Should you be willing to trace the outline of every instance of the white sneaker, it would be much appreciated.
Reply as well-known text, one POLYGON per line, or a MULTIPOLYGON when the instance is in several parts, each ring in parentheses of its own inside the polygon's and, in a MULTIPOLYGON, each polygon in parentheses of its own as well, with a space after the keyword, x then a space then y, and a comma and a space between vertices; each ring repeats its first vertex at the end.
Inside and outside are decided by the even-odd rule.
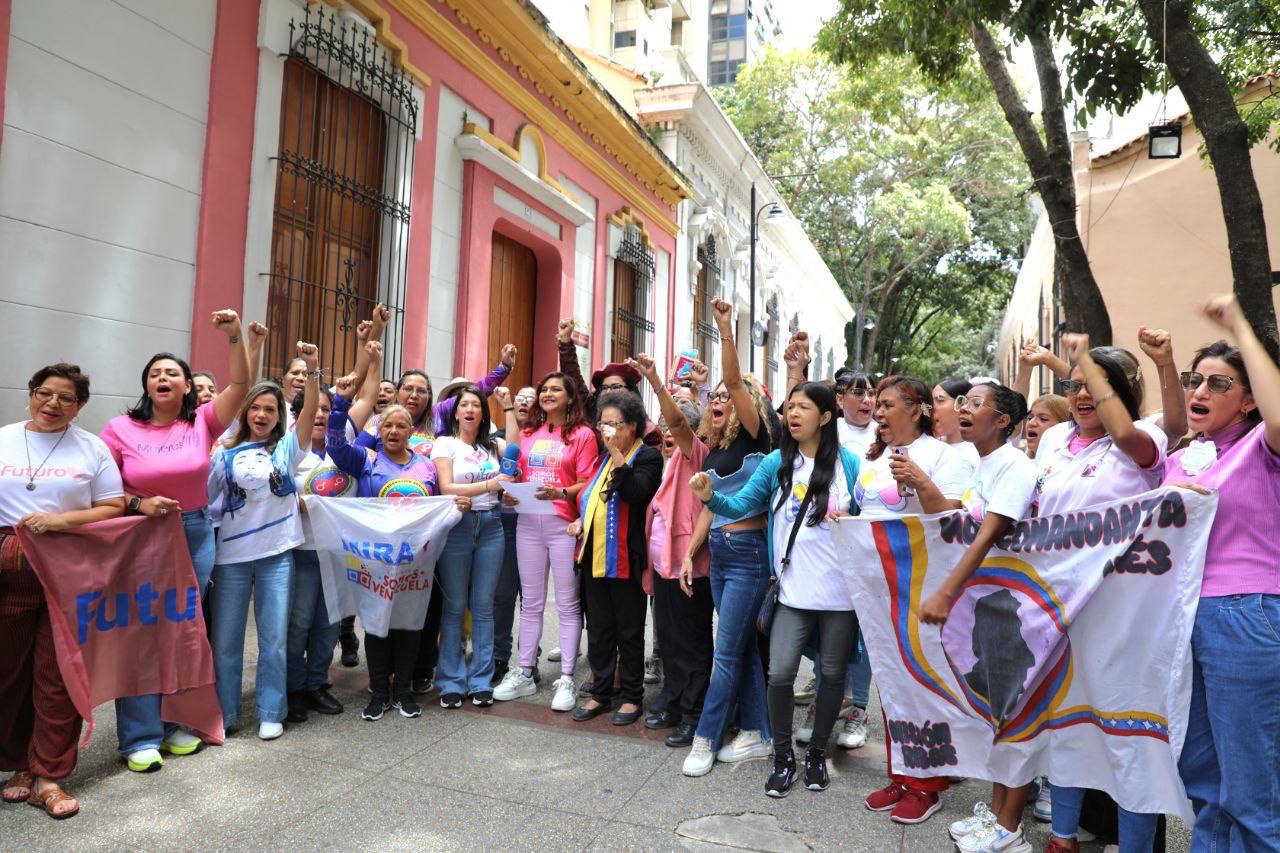
POLYGON ((721 747, 716 757, 720 762, 731 763, 753 759, 770 757, 773 753, 772 742, 763 740, 759 731, 741 731, 730 744, 721 747))
POLYGON ((837 745, 843 748, 852 749, 860 748, 866 744, 867 738, 867 717, 865 711, 855 706, 846 717, 844 724, 836 739, 837 745))
POLYGON ((1048 823, 1052 822, 1051 788, 1046 779, 1042 779, 1033 809, 1033 816, 1038 822, 1048 823))
POLYGON ((282 724, 278 722, 261 722, 259 728, 258 737, 263 740, 270 740, 278 738, 284 734, 284 728, 282 724))
POLYGON ((126 757, 128 769, 132 771, 141 773, 154 771, 160 769, 163 765, 163 759, 158 749, 143 749, 131 753, 126 757))
POLYGON ((986 803, 980 802, 974 806, 972 816, 951 823, 948 829, 951 838, 956 841, 976 833, 983 829, 989 824, 995 823, 996 818, 986 803))
POLYGON ((801 744, 809 744, 812 738, 816 713, 816 706, 813 704, 809 704, 803 724, 795 730, 795 740, 801 744))
POLYGON ((204 743, 200 738, 188 732, 178 730, 164 737, 160 745, 160 749, 171 754, 180 756, 192 754, 199 750, 204 743))
POLYGON ((711 748, 711 739, 695 736, 690 751, 682 765, 682 774, 691 777, 700 777, 710 772, 716 757, 711 748))
POLYGON ((551 650, 546 656, 548 661, 553 662, 559 662, 562 658, 562 652, 560 648, 556 647, 551 650))
POLYGON ((518 667, 508 671, 493 693, 493 699, 500 701, 507 701, 526 696, 532 695, 538 690, 532 676, 524 674, 522 669, 518 667))
POLYGON ((572 676, 563 675, 552 684, 554 690, 551 706, 552 710, 562 712, 574 710, 576 702, 576 689, 572 676))
POLYGON ((804 705, 813 702, 815 698, 817 686, 816 677, 810 677, 801 689, 795 691, 794 696, 794 701, 796 705, 804 705))
POLYGON ((1025 839, 1021 826, 1012 832, 993 822, 984 826, 979 831, 957 840, 957 848, 963 853, 1031 853, 1032 847, 1025 839))

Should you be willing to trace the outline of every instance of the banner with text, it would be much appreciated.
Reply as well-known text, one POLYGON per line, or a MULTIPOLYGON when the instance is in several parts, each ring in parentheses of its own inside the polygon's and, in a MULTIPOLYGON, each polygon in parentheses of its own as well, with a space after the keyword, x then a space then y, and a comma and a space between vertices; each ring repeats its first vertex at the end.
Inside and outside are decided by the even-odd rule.
POLYGON ((836 526, 842 547, 859 556, 850 582, 886 719, 891 772, 914 776, 966 776, 1019 786, 1044 773, 1056 784, 1105 790, 1130 811, 1192 816, 1175 765, 1185 734, 1191 687, 1191 634, 1198 603, 1207 540, 1218 498, 1172 488, 1063 515, 1021 520, 1002 536, 954 601, 942 630, 918 620, 919 605, 939 587, 975 536, 979 525, 966 512, 875 521, 852 519, 836 526))
POLYGON ((318 550, 325 598, 332 622, 353 614, 358 615, 366 632, 385 638, 390 629, 421 630, 426 616, 436 561, 450 529, 462 518, 452 496, 401 498, 329 498, 306 494, 305 500, 312 538, 305 547, 318 550))

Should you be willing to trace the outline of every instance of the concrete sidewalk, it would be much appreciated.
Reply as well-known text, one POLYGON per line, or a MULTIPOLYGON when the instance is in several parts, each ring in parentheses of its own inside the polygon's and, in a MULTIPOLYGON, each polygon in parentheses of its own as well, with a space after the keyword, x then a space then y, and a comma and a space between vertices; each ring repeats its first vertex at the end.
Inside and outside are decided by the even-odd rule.
MULTIPOLYGON (((767 761, 717 766, 706 778, 688 779, 679 772, 687 750, 672 750, 640 724, 616 729, 605 716, 581 725, 549 710, 550 686, 559 664, 542 662, 543 687, 533 697, 484 709, 441 710, 434 693, 424 698, 424 716, 410 721, 392 711, 375 723, 360 721, 359 712, 367 700, 365 669, 332 669, 336 695, 347 706, 344 714, 289 726, 285 736, 269 743, 257 740, 252 691, 246 690, 242 733, 190 757, 169 757, 163 769, 150 775, 129 773, 116 753, 115 714, 110 703, 97 709, 94 736, 67 788, 82 801, 82 813, 60 823, 25 805, 0 806, 0 837, 8 847, 67 850, 503 849, 532 850, 750 849, 755 850, 943 851, 952 849, 945 827, 991 791, 986 783, 966 782, 944 794, 944 808, 923 826, 903 827, 865 809, 861 798, 884 783, 884 748, 878 708, 873 708, 871 740, 860 750, 832 749, 831 788, 819 794, 798 788, 780 802, 763 795, 767 761)), ((1169 851, 1187 851, 1190 839, 1179 822, 1170 820, 1169 851)), ((1036 850, 1047 842, 1047 830, 1026 812, 1036 850)), ((251 679, 255 645, 251 617, 245 670, 251 679)), ((586 676, 585 659, 578 659, 577 678, 586 676)))

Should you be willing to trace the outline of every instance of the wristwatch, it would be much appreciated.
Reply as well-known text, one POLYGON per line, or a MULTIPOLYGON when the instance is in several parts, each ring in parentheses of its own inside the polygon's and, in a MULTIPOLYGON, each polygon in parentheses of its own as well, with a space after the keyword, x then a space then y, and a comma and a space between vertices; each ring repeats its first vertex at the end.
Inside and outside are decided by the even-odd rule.
POLYGON ((141 497, 135 496, 129 500, 127 507, 128 511, 133 512, 138 512, 140 507, 141 497))

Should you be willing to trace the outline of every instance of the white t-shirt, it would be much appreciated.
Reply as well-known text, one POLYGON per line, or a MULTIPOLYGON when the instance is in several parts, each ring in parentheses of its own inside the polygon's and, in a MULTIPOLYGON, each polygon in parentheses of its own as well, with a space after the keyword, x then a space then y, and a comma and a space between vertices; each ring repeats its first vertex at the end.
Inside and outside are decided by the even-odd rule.
POLYGON ((1075 456, 1069 450, 1070 441, 1077 435, 1077 427, 1069 421, 1052 426, 1042 435, 1035 462, 1037 466, 1036 515, 1047 516, 1080 509, 1138 495, 1159 485, 1163 475, 1168 439, 1160 428, 1146 420, 1135 421, 1135 427, 1151 437, 1157 449, 1157 458, 1150 468, 1142 469, 1126 454, 1115 446, 1109 434, 1092 441, 1075 456))
POLYGON ((217 564, 235 564, 276 555, 303 544, 304 536, 296 492, 278 496, 271 490, 270 479, 274 470, 281 470, 291 479, 306 453, 298 444, 295 430, 289 430, 270 454, 263 447, 235 448, 219 448, 212 459, 209 483, 210 503, 219 495, 222 509, 216 559, 217 564), (243 505, 238 507, 228 491, 225 460, 229 454, 237 487, 245 492, 243 505))
POLYGON ((25 429, 28 420, 0 427, 0 526, 14 526, 26 515, 35 512, 59 513, 90 508, 96 502, 122 497, 124 493, 120 473, 105 443, 95 435, 73 424, 68 426, 66 433, 44 433, 25 429), (26 490, 33 473, 35 490, 26 490))
MULTIPOLYGON (((791 563, 783 570, 781 565, 788 541, 814 468, 814 460, 798 453, 790 495, 776 511, 773 525, 775 573, 781 572, 779 600, 791 608, 830 611, 852 611, 854 606, 848 578, 853 569, 847 555, 837 551, 832 536, 833 522, 823 520, 816 528, 806 524, 811 507, 806 509, 806 517, 801 522, 791 554, 791 563)), ((835 474, 832 481, 824 514, 837 511, 848 512, 851 499, 842 464, 837 460, 835 474)))
MULTIPOLYGON (((868 460, 863 464, 854 496, 861 509, 861 516, 867 518, 890 518, 906 515, 926 514, 916 493, 904 498, 899 494, 897 481, 892 477, 890 466, 893 448, 889 447, 876 460, 868 460)), ((925 433, 906 447, 908 457, 916 463, 934 483, 944 497, 959 501, 972 482, 968 469, 956 448, 925 433)))
POLYGON ((981 460, 980 455, 975 445, 971 442, 962 442, 949 445, 958 452, 962 462, 968 469, 968 477, 971 479, 976 476, 981 460))
POLYGON ((974 485, 962 498, 965 508, 975 520, 981 521, 988 511, 1016 521, 1029 515, 1037 481, 1035 464, 1023 453, 1008 444, 1002 444, 999 448, 979 460, 974 485))
POLYGON ((863 427, 854 426, 842 417, 837 421, 838 435, 841 446, 854 454, 860 461, 865 459, 867 451, 875 439, 877 423, 873 420, 863 427))
MULTIPOLYGON (((481 447, 472 446, 455 437, 441 437, 436 439, 431 456, 433 462, 438 462, 443 459, 452 461, 452 481, 457 484, 472 484, 486 481, 495 477, 500 473, 500 456, 481 447)), ((499 496, 495 493, 485 493, 471 497, 471 506, 473 511, 489 510, 497 506, 499 496)), ((499 451, 502 447, 502 443, 498 443, 499 451)))

